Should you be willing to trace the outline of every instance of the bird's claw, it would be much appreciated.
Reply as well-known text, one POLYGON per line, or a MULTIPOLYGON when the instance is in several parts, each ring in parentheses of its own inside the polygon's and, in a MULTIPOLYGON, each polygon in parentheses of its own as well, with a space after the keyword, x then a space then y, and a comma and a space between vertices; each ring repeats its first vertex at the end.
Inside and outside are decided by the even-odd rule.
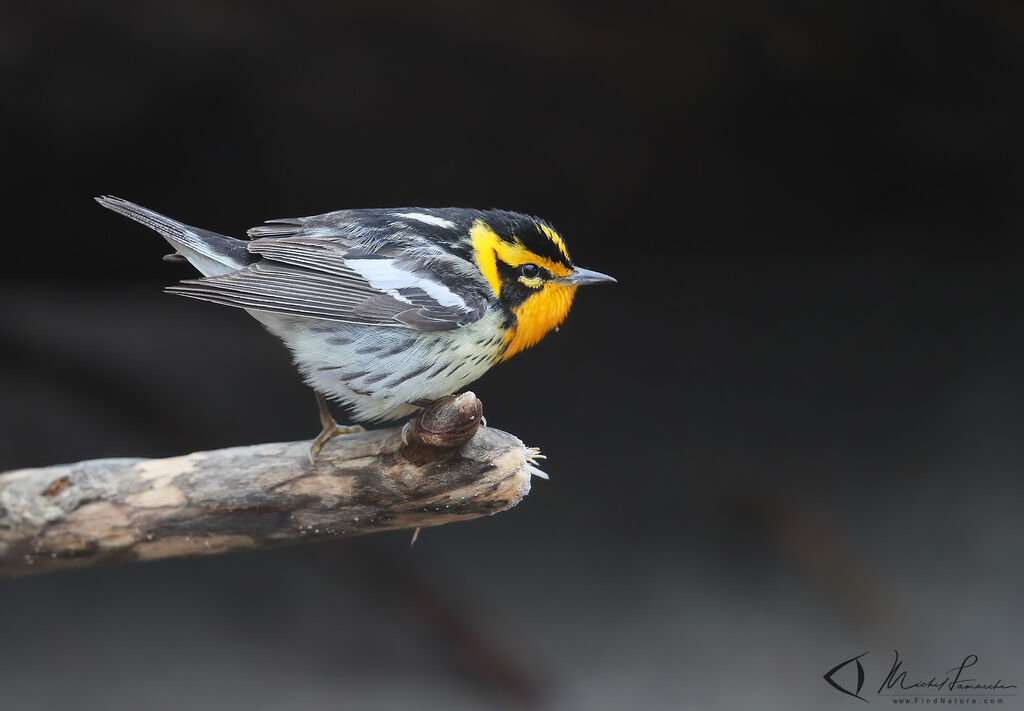
POLYGON ((328 441, 336 436, 363 433, 366 429, 359 425, 349 425, 343 426, 338 424, 330 413, 326 401, 320 393, 316 393, 318 408, 322 427, 321 431, 313 441, 309 453, 310 464, 315 463, 316 457, 328 441))
POLYGON ((334 437, 343 435, 356 434, 365 432, 365 428, 359 425, 352 425, 342 426, 335 423, 332 427, 323 429, 314 440, 310 448, 309 457, 311 463, 315 463, 316 457, 328 441, 334 437))

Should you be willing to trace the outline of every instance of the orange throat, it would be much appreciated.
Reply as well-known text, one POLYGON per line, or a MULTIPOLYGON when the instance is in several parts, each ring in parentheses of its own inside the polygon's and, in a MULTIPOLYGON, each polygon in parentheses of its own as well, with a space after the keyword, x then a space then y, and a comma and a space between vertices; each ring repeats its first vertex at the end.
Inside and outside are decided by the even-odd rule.
POLYGON ((506 335, 506 346, 501 356, 501 360, 506 360, 519 352, 536 344, 550 331, 563 322, 570 308, 575 294, 576 286, 548 282, 542 290, 532 295, 521 304, 512 308, 516 321, 506 335))

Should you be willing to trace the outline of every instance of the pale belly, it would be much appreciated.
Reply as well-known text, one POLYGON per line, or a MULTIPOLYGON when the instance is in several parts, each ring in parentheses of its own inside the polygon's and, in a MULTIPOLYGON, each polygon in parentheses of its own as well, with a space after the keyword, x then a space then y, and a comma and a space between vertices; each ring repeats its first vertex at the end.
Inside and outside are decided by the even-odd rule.
POLYGON ((451 331, 422 332, 399 326, 365 326, 250 311, 252 315, 286 343, 307 384, 328 397, 349 406, 356 422, 396 419, 411 414, 417 409, 412 403, 432 400, 461 390, 479 378, 497 362, 501 349, 499 314, 490 312, 473 324, 451 331))

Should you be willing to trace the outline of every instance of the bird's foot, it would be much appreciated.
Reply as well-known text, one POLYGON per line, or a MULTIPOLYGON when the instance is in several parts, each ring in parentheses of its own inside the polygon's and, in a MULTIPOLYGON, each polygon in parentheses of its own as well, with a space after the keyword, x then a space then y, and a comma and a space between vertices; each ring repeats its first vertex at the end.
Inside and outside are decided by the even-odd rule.
POLYGON ((315 392, 322 429, 313 441, 309 453, 310 462, 315 463, 316 457, 328 441, 336 436, 361 433, 366 431, 361 425, 340 425, 336 422, 331 414, 325 399, 320 393, 315 392))
POLYGON ((310 448, 309 457, 311 463, 315 463, 316 457, 328 441, 336 436, 361 433, 366 429, 359 425, 352 425, 342 426, 335 423, 332 427, 323 429, 314 440, 310 448))

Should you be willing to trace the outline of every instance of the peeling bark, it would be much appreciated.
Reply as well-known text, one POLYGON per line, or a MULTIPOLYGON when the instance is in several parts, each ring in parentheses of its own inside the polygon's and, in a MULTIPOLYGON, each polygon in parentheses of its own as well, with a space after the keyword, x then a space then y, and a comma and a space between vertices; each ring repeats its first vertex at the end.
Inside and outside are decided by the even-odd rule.
POLYGON ((202 555, 398 529, 434 526, 502 511, 516 505, 529 491, 533 451, 509 433, 479 426, 481 409, 474 395, 467 393, 432 404, 410 424, 405 445, 398 427, 331 439, 312 464, 308 458, 310 442, 259 444, 161 459, 106 459, 0 473, 0 575, 48 571, 110 561, 148 560, 176 556, 202 555))

